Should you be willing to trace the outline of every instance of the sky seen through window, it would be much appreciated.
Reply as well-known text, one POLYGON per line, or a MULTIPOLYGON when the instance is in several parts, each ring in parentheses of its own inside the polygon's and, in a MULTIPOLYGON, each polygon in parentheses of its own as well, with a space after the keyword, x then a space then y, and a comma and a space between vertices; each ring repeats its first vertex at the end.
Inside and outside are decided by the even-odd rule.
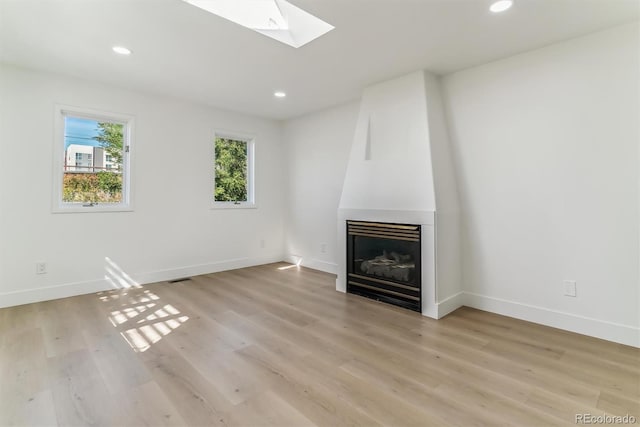
POLYGON ((93 138, 98 135, 98 121, 92 119, 88 119, 75 117, 65 117, 65 151, 71 144, 91 146, 97 147, 101 144, 93 138))

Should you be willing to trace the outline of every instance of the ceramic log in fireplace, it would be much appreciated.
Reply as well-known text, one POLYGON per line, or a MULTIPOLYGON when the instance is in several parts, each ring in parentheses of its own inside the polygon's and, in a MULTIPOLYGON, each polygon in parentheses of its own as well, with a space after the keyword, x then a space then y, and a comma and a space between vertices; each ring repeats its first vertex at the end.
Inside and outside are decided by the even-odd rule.
POLYGON ((347 292, 363 296, 421 312, 421 225, 415 225, 373 222, 347 220, 347 292))

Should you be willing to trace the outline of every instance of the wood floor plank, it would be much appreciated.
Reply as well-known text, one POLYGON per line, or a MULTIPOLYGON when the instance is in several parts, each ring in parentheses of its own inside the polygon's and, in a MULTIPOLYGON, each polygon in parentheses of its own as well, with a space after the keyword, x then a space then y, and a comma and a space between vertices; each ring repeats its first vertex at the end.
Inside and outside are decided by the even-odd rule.
POLYGON ((171 401, 161 388, 155 382, 151 381, 144 384, 133 387, 126 397, 120 395, 117 399, 119 403, 119 412, 112 424, 113 425, 167 426, 184 426, 186 423, 171 401))
MULTIPOLYGON (((243 317, 232 311, 226 312, 215 315, 216 320, 227 327, 246 337, 246 341, 254 344, 258 344, 267 349, 285 358, 294 358, 301 357, 309 353, 309 349, 303 348, 285 337, 273 328, 267 327, 261 322, 253 321, 253 318, 258 315, 243 317)), ((294 328, 290 323, 278 318, 278 320, 294 328)), ((259 313, 260 319, 269 314, 266 313, 259 313)))
POLYGON ((96 367, 90 354, 87 350, 81 350, 50 358, 49 359, 49 374, 58 423, 62 425, 76 426, 93 425, 112 425, 119 414, 116 400, 111 396, 96 367))
POLYGON ((58 425, 49 379, 45 345, 41 328, 33 328, 26 330, 21 328, 15 331, 7 330, 2 333, 6 339, 5 344, 0 352, 0 425, 58 425))
POLYGON ((225 426, 224 416, 230 409, 231 404, 217 389, 209 378, 205 377, 182 356, 181 351, 174 348, 167 340, 156 344, 146 351, 140 354, 140 358, 144 361, 154 380, 177 409, 185 423, 190 425, 225 426))
POLYGON ((102 379, 111 394, 119 394, 146 383, 152 379, 150 374, 140 359, 135 356, 135 352, 115 329, 112 333, 97 336, 89 333, 84 333, 87 348, 102 379))
POLYGON ((603 411, 595 407, 597 406, 586 405, 568 396, 550 392, 541 388, 535 388, 530 395, 525 404, 541 413, 547 414, 570 423, 576 423, 576 414, 583 414, 602 415, 603 411))
POLYGON ((275 393, 268 390, 238 405, 228 414, 227 422, 232 425, 255 426, 285 426, 310 427, 316 425, 275 393))
POLYGON ((441 420, 431 415, 430 411, 423 405, 419 405, 402 399, 382 387, 371 387, 371 383, 365 379, 357 377, 346 371, 327 364, 313 355, 309 355, 295 363, 300 363, 300 369, 314 376, 317 382, 327 388, 334 390, 340 396, 347 396, 354 407, 363 412, 371 415, 385 425, 396 425, 417 426, 442 424, 441 420))
POLYGON ((468 412, 474 414, 480 414, 489 419, 490 425, 496 425, 503 424, 516 426, 521 425, 554 426, 570 426, 575 424, 543 412, 537 411, 523 403, 480 389, 461 384, 454 386, 446 384, 437 387, 437 391, 447 398, 452 400, 464 407, 463 412, 468 412))
POLYGON ((74 305, 69 299, 61 299, 39 304, 38 310, 39 316, 42 316, 43 320, 39 322, 43 332, 43 336, 48 357, 52 357, 61 355, 86 348, 86 344, 83 339, 82 334, 78 331, 76 318, 70 311, 70 307, 74 305))
POLYGON ((358 360, 353 360, 339 367, 344 371, 381 390, 385 390, 389 394, 394 396, 402 401, 423 409, 433 414, 430 424, 463 426, 470 425, 492 425, 496 420, 484 415, 480 416, 476 413, 471 414, 461 411, 458 403, 447 396, 443 396, 433 387, 423 384, 420 378, 411 379, 401 375, 397 375, 391 371, 382 371, 377 367, 358 360))
POLYGON ((0 309, 0 425, 138 425, 293 426, 367 426, 574 425, 576 414, 640 416, 640 349, 634 348, 465 307, 437 321, 403 309, 360 297, 336 292, 334 275, 280 263, 194 277, 187 281, 136 286, 43 303, 0 309))
MULTIPOLYGON (((315 322, 314 318, 303 311, 295 307, 294 304, 288 302, 286 298, 272 296, 267 292, 259 292, 267 285, 263 284, 262 286, 254 286, 248 289, 247 287, 237 287, 234 291, 237 295, 244 296, 245 301, 259 298, 259 303, 264 311, 268 311, 296 325, 301 326, 315 322)), ((239 275, 226 272, 223 281, 229 284, 238 283, 239 275)))
POLYGON ((505 336, 528 337, 531 341, 547 343, 551 346, 557 346, 570 350, 575 350, 586 357, 592 356, 597 360, 605 359, 610 362, 617 363, 630 369, 640 370, 640 349, 613 343, 604 340, 550 327, 545 327, 521 320, 486 312, 466 307, 457 310, 455 320, 469 320, 468 325, 475 325, 481 327, 474 330, 479 333, 489 332, 493 326, 499 328, 505 336))
POLYGON ((300 348, 305 351, 304 355, 311 353, 321 356, 325 360, 338 366, 342 363, 353 358, 353 354, 341 347, 335 345, 329 340, 319 338, 310 334, 303 328, 296 327, 278 317, 268 313, 262 313, 248 317, 254 325, 259 325, 291 343, 294 348, 300 348))
POLYGON ((343 395, 333 388, 328 388, 315 377, 309 374, 306 365, 302 368, 256 345, 248 347, 238 352, 238 355, 252 361, 257 365, 263 366, 265 370, 272 373, 272 379, 274 387, 278 394, 285 397, 301 412, 308 418, 318 425, 330 426, 335 425, 370 426, 378 425, 381 423, 365 411, 359 410, 349 399, 345 399, 343 395))
POLYGON ((627 396, 616 393, 609 390, 602 390, 599 397, 597 408, 609 413, 621 416, 627 415, 627 414, 635 416, 640 421, 640 400, 631 398, 627 396))

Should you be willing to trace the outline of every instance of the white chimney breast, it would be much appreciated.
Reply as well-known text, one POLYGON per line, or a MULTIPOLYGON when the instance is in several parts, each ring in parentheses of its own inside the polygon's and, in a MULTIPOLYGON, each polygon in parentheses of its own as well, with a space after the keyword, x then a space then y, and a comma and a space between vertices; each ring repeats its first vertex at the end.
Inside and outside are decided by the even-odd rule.
POLYGON ((422 225, 422 314, 438 319, 461 305, 460 261, 459 256, 459 224, 458 199, 447 129, 437 77, 425 71, 420 71, 366 88, 363 95, 338 211, 338 244, 340 249, 336 289, 343 292, 346 288, 346 220, 359 220, 416 224, 422 225), (432 151, 438 166, 435 171, 432 162, 432 151), (436 209, 436 202, 442 202, 441 211, 436 209), (443 188, 434 188, 434 174, 436 184, 440 183, 443 188), (440 221, 443 227, 435 227, 440 221))
POLYGON ((424 77, 424 72, 417 72, 406 76, 370 87, 365 90, 362 98, 360 112, 340 202, 340 208, 365 209, 435 210, 435 198, 432 177, 424 77))

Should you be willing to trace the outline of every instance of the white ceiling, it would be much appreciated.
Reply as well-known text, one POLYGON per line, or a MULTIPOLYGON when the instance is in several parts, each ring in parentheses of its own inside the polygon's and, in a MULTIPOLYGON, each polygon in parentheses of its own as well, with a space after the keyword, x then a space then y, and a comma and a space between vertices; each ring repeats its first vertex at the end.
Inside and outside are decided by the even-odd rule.
POLYGON ((0 0, 0 61, 32 68, 52 71, 141 91, 171 95, 231 110, 277 119, 289 118, 358 98, 363 88, 368 85, 423 68, 442 74, 462 69, 640 18, 640 0, 516 0, 514 7, 505 13, 496 15, 487 11, 491 0, 290 0, 296 5, 335 26, 333 31, 303 47, 295 49, 178 0, 0 0), (112 45, 128 46, 134 54, 122 58, 111 51, 112 45), (272 97, 275 89, 287 91, 288 96, 282 100, 272 97))

